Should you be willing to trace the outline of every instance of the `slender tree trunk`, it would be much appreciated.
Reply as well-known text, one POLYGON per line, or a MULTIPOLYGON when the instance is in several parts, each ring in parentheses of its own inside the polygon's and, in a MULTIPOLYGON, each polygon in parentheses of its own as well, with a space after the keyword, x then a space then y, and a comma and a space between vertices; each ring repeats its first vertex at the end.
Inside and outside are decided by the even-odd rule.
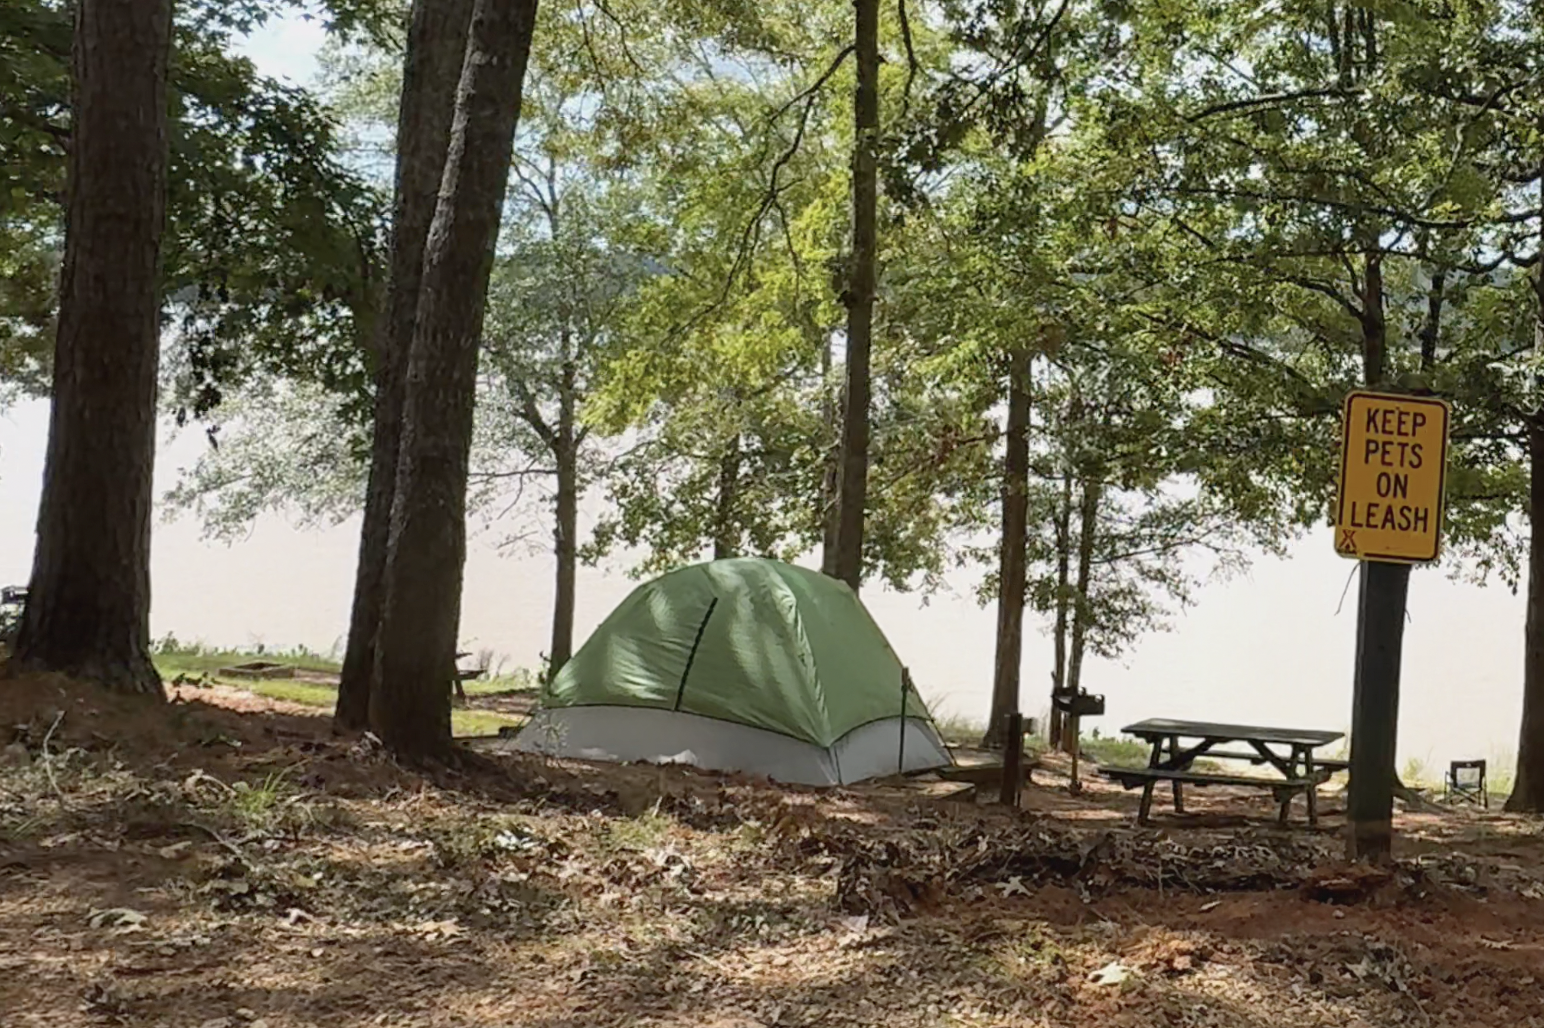
POLYGON ((1382 384, 1386 371, 1387 328, 1384 307, 1384 295, 1382 271, 1382 255, 1376 252, 1368 252, 1364 262, 1363 291, 1361 317, 1363 332, 1364 377, 1369 387, 1375 388, 1382 384))
POLYGON ((1004 735, 1006 717, 1019 710, 1021 665, 1027 569, 1027 527, 1029 472, 1030 374, 1033 357, 1023 350, 1011 354, 1007 380, 1008 405, 1003 466, 997 633, 991 711, 983 746, 996 749, 1008 742, 1004 735))
POLYGON ((1054 749, 1061 746, 1065 727, 1063 713, 1054 705, 1054 698, 1067 690, 1067 649, 1071 600, 1070 564, 1071 560, 1071 526, 1073 478, 1070 472, 1064 475, 1062 494, 1057 510, 1057 519, 1055 527, 1057 551, 1056 611, 1054 629, 1054 661, 1052 689, 1053 702, 1050 715, 1049 743, 1054 749))
MULTIPOLYGON (((1082 485, 1082 494, 1079 513, 1078 559, 1072 609, 1071 645, 1066 668, 1065 691, 1071 695, 1081 689, 1081 674, 1086 646, 1087 631, 1092 614, 1090 598, 1092 587, 1092 558, 1097 538, 1099 506, 1103 484, 1097 480, 1085 480, 1082 485)), ((1063 749, 1070 753, 1074 742, 1079 738, 1079 718, 1068 717, 1062 739, 1063 749)))
POLYGON ((727 559, 739 555, 739 534, 736 517, 742 460, 741 438, 737 433, 730 441, 725 452, 720 458, 719 477, 714 516, 713 560, 727 559))
MULTIPOLYGON (((1535 412, 1528 425, 1530 468, 1530 545, 1525 634, 1525 655, 1523 705, 1514 788, 1505 805, 1507 811, 1544 812, 1544 409, 1535 412)), ((1534 272, 1535 308, 1535 351, 1544 354, 1544 261, 1534 272)), ((1540 199, 1544 203, 1544 182, 1540 183, 1540 199)), ((1544 225, 1540 225, 1540 242, 1544 245, 1544 225)))
POLYGON ((577 448, 570 439, 557 453, 557 492, 555 506, 554 550, 556 569, 552 631, 548 663, 549 678, 555 676, 572 656, 576 594, 578 493, 577 448))
POLYGON ((823 454, 824 463, 819 504, 819 522, 822 532, 822 573, 832 577, 839 577, 835 562, 838 534, 838 498, 841 462, 840 455, 840 428, 843 406, 840 400, 840 390, 832 390, 833 343, 828 332, 822 341, 823 425, 825 432, 823 454))
POLYGON ((150 549, 160 312, 160 258, 166 206, 168 145, 167 74, 172 18, 170 0, 76 0, 73 52, 72 122, 67 174, 67 224, 54 362, 51 420, 31 582, 15 653, 16 665, 95 680, 115 690, 166 697, 149 655, 150 549))
POLYGON ((486 297, 536 14, 536 0, 476 0, 440 197, 426 244, 415 330, 408 363, 403 429, 385 572, 385 596, 377 652, 377 676, 370 707, 371 725, 391 750, 409 759, 437 758, 450 751, 450 691, 444 675, 454 665, 465 557, 465 502, 478 356, 486 297))
POLYGON ((861 585, 867 487, 871 388, 870 373, 874 308, 876 287, 879 106, 878 87, 879 68, 878 21, 879 0, 854 0, 856 69, 855 134, 853 157, 853 248, 851 273, 847 286, 846 395, 842 437, 836 554, 829 563, 836 575, 856 591, 861 585))
POLYGON ((1441 321, 1445 297, 1447 270, 1443 268, 1437 268, 1433 271, 1427 299, 1427 315, 1420 332, 1421 371, 1428 374, 1434 368, 1437 348, 1440 338, 1441 321))
POLYGON ((1526 606, 1523 708, 1514 787, 1505 805, 1505 810, 1519 812, 1544 812, 1544 420, 1536 415, 1528 424, 1530 468, 1530 541, 1526 606))
POLYGON ((565 331, 563 339, 563 364, 554 452, 556 475, 554 550, 556 569, 551 643, 548 653, 548 677, 555 677, 572 656, 574 619, 576 603, 579 438, 576 427, 577 375, 571 351, 571 335, 565 331))
POLYGON ((379 320, 375 346, 374 433, 349 632, 341 674, 335 726, 346 731, 365 727, 368 718, 383 597, 383 580, 399 450, 407 357, 412 343, 424 251, 444 168, 474 0, 416 0, 412 7, 399 108, 392 239, 384 315, 379 320))

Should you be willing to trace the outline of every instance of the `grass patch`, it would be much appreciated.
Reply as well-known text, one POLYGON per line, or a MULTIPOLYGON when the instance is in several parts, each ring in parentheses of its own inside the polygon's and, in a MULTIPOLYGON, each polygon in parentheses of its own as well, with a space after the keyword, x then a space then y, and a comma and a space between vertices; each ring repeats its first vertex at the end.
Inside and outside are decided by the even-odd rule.
POLYGON ((980 722, 962 715, 951 714, 935 718, 935 724, 940 735, 947 743, 959 746, 978 746, 985 732, 984 725, 980 722))
POLYGON ((501 727, 524 725, 525 718, 507 716, 491 712, 454 709, 452 713, 452 723, 453 735, 457 737, 496 735, 501 727))
MULTIPOLYGON (((336 704, 336 689, 326 685, 280 680, 231 683, 236 687, 266 698, 329 710, 336 704)), ((501 727, 522 725, 525 719, 491 712, 456 709, 452 710, 452 730, 455 737, 496 735, 501 727)))
POLYGON ((534 676, 523 673, 518 673, 489 678, 469 680, 463 683, 464 690, 468 696, 505 694, 512 693, 534 693, 539 691, 539 685, 534 676))
POLYGON ((1099 764, 1118 767, 1147 767, 1151 754, 1151 745, 1143 740, 1125 736, 1109 737, 1094 735, 1080 736, 1079 747, 1082 756, 1099 764))
POLYGON ((336 660, 301 649, 285 652, 268 652, 260 653, 187 647, 171 650, 162 649, 159 645, 153 654, 153 662, 163 676, 169 678, 182 674, 194 677, 207 674, 212 676, 218 669, 257 660, 264 660, 289 665, 301 670, 326 673, 337 673, 341 666, 336 660))
POLYGON ((673 831, 680 826, 673 818, 655 811, 649 811, 634 817, 613 819, 607 822, 605 844, 612 850, 645 851, 662 845, 673 831))
MULTIPOLYGON (((218 669, 260 659, 289 665, 301 671, 337 674, 341 668, 337 660, 300 647, 282 651, 214 649, 197 644, 184 644, 169 635, 154 645, 153 660, 164 679, 181 677, 200 678, 278 701, 329 710, 336 706, 337 688, 329 683, 276 679, 254 680, 219 676, 218 669)), ((496 735, 502 727, 523 725, 525 718, 486 711, 455 709, 452 713, 452 731, 456 737, 496 735)), ((485 696, 539 691, 536 676, 522 669, 511 673, 462 683, 467 696, 485 696)))
POLYGON ((337 690, 325 685, 287 680, 263 680, 247 682, 229 682, 232 686, 271 699, 317 707, 331 708, 336 704, 337 690))

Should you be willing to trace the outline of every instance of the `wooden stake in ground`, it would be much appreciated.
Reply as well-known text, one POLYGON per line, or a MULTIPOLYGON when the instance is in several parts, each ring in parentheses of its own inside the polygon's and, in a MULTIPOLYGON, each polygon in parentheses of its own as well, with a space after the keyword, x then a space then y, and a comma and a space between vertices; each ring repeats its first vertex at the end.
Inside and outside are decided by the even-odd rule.
POLYGON ((439 201, 426 244, 414 338, 408 362, 402 438, 387 552, 383 614, 377 645, 377 679, 371 698, 370 723, 382 740, 399 755, 414 759, 446 755, 451 745, 449 674, 454 667, 465 556, 465 502, 478 359, 485 303, 536 14, 536 0, 476 0, 439 201))
POLYGON ((32 577, 14 659, 18 665, 96 680, 114 689, 166 696, 149 654, 150 543, 160 319, 160 252, 165 219, 168 133, 167 72, 172 20, 170 0, 76 0, 65 244, 54 366, 52 411, 32 577))

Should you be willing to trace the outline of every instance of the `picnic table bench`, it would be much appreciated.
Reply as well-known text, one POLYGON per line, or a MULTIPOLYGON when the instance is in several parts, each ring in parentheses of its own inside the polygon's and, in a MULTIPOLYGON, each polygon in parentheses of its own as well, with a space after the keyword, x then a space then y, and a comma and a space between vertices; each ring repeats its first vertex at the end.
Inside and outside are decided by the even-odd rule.
POLYGON ((1300 792, 1305 796, 1309 825, 1317 825, 1317 788, 1336 771, 1345 769, 1345 761, 1316 760, 1313 750, 1341 739, 1343 733, 1317 730, 1289 729, 1163 719, 1150 719, 1125 727, 1123 731, 1152 744, 1148 765, 1144 768, 1100 766, 1100 773, 1129 789, 1143 789, 1138 816, 1139 824, 1148 824, 1155 787, 1162 782, 1171 782, 1175 812, 1184 813, 1183 785, 1256 787, 1270 790, 1280 808, 1279 821, 1287 822, 1291 802, 1300 792), (1194 770, 1193 765, 1198 759, 1246 761, 1253 765, 1270 765, 1281 777, 1248 776, 1194 770), (1246 745, 1244 749, 1217 749, 1238 742, 1246 745), (1271 747, 1285 747, 1284 753, 1271 747))
MULTIPOLYGON (((463 669, 458 664, 455 670, 455 677, 453 683, 454 694, 456 699, 464 702, 466 698, 464 683, 469 680, 473 680, 483 677, 487 672, 486 668, 463 669)), ((472 655, 469 651, 456 652, 455 658, 457 661, 472 655)))

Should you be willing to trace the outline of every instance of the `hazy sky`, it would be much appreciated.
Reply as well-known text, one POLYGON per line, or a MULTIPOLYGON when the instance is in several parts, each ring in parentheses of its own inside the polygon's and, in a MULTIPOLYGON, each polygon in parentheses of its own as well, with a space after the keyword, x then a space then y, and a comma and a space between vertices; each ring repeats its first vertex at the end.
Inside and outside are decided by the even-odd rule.
MULTIPOLYGON (((1353 565, 1335 555, 1327 527, 1300 541, 1287 561, 1262 558, 1246 576, 1200 589, 1197 605, 1175 622, 1173 631, 1143 639, 1122 664, 1093 659, 1084 671, 1087 688, 1108 695, 1108 715, 1097 723, 1108 732, 1143 717, 1162 716, 1341 729, 1349 726, 1356 588, 1336 614, 1353 565)), ((359 527, 357 519, 329 531, 297 531, 279 518, 265 518, 237 545, 203 542, 192 518, 155 525, 152 630, 216 644, 333 647, 345 634, 359 527)), ((1524 603, 1504 588, 1459 585, 1433 567, 1413 574, 1405 650, 1399 753, 1434 763, 1469 757, 1501 758, 1514 752, 1521 699, 1524 603)), ((989 703, 995 614, 974 604, 972 576, 958 575, 928 602, 875 589, 864 594, 870 608, 937 712, 984 717, 989 703)), ((462 639, 465 649, 489 648, 518 664, 533 664, 548 639, 552 575, 550 559, 500 555, 492 537, 473 537, 467 570, 462 639)), ((0 584, 24 583, 28 576, 47 425, 47 405, 33 401, 0 414, 0 584)), ((249 52, 265 72, 305 84, 314 73, 320 28, 287 20, 254 37, 249 52)), ((577 634, 581 640, 634 584, 617 568, 580 570, 577 634)), ((1024 654, 1025 711, 1036 713, 1049 686, 1050 643, 1033 619, 1024 654)), ((158 456, 157 489, 163 492, 206 443, 194 430, 164 444, 158 456)))

